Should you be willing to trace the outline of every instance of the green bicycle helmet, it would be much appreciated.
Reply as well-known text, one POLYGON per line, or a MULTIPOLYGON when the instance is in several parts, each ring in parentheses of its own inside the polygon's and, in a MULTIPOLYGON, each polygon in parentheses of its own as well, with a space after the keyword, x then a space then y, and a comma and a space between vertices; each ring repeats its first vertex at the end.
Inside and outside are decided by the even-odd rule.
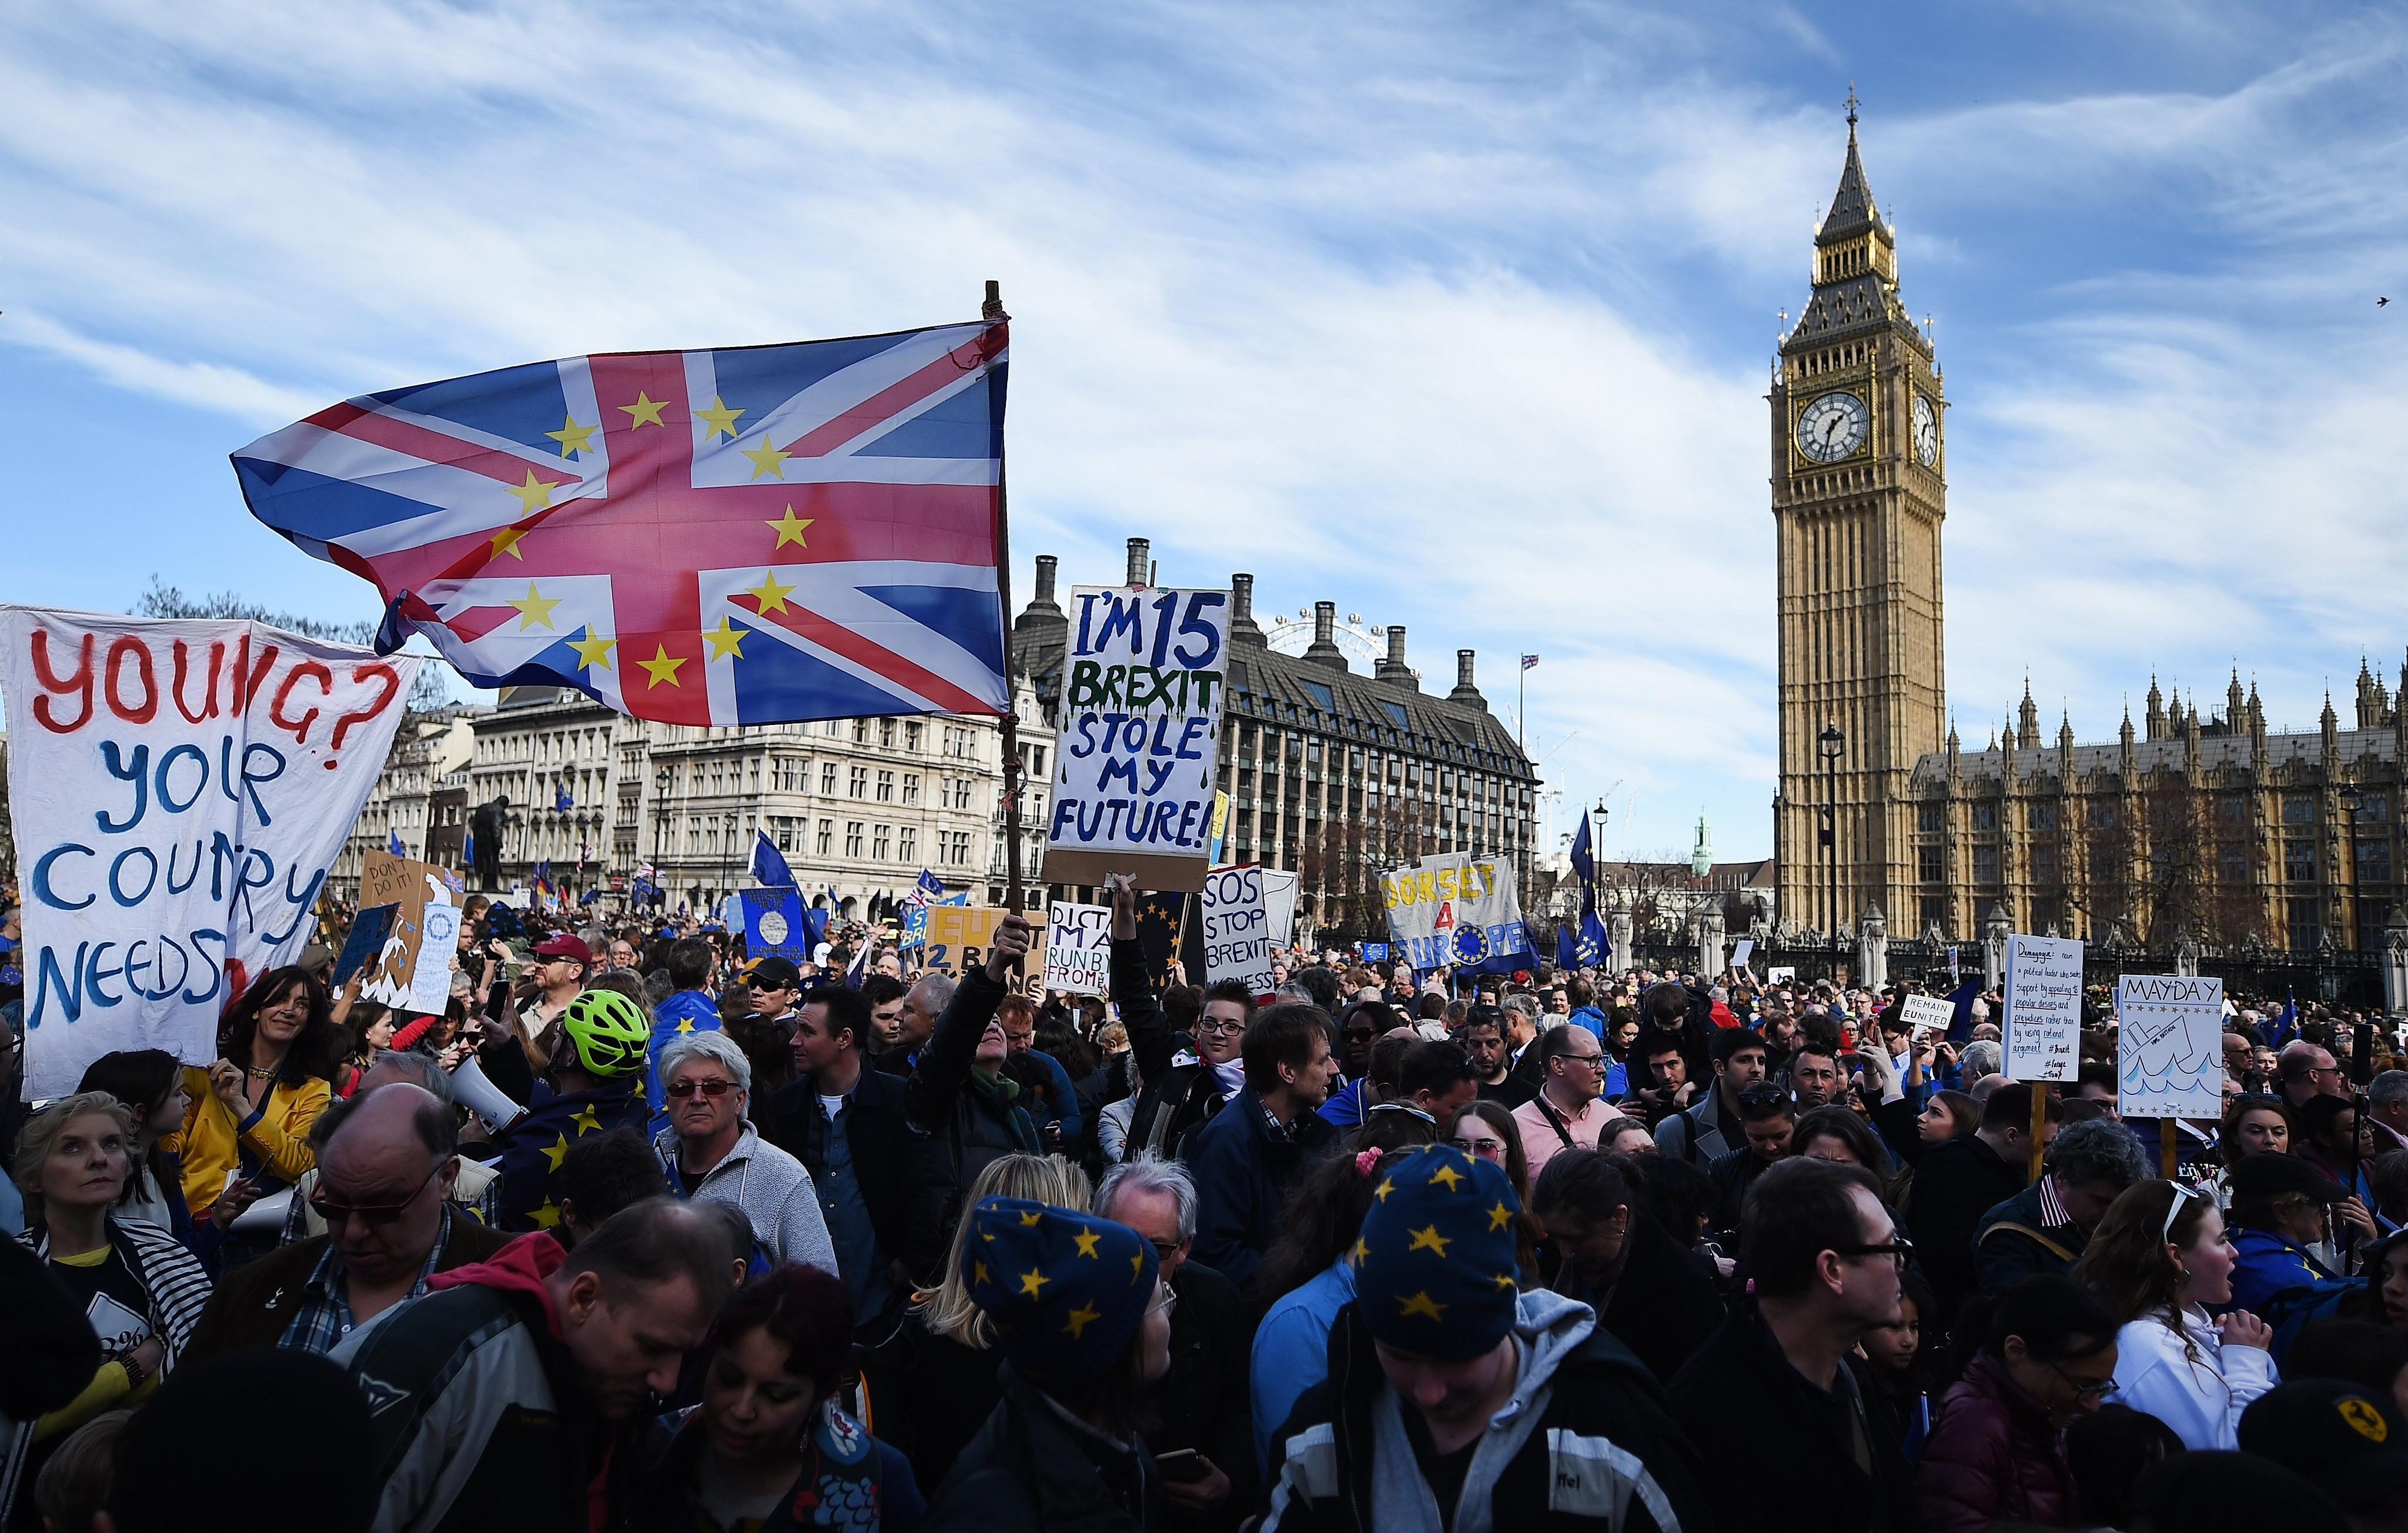
POLYGON ((572 999, 559 1020, 564 1034, 585 1071, 598 1078, 608 1079, 640 1072, 645 1065, 651 1027, 640 1008, 624 994, 607 988, 583 991, 572 999))

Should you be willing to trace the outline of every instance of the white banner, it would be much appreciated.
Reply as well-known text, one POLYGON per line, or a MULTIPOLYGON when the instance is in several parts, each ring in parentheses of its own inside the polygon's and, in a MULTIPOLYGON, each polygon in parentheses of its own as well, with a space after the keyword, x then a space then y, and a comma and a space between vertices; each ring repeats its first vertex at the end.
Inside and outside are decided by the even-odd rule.
POLYGON ((1051 903, 1044 950, 1044 988, 1070 994, 1099 995, 1108 994, 1111 910, 1107 907, 1055 901, 1051 903))
POLYGON ((223 1004, 266 968, 294 961, 314 932, 313 910, 326 873, 380 773, 420 661, 311 639, 243 621, 158 620, 0 607, 9 738, 8 788, 22 881, 27 1099, 72 1093, 89 1063, 108 1052, 159 1048, 197 1065, 216 1058, 216 1023, 223 1004))
POLYGON ((1070 604, 1068 645, 1063 661, 1062 709, 1045 863, 1047 878, 1056 884, 1102 885, 1112 872, 1130 872, 1142 889, 1195 891, 1208 872, 1230 609, 1227 591, 1075 587, 1070 604))
POLYGON ((1954 1023, 1955 1006, 1945 998, 1920 995, 1909 995, 1902 998, 1901 1019, 1913 1033, 1936 1031, 1944 1034, 1954 1023))
POLYGON ((2117 987, 2118 1047, 2117 1110, 2122 1117, 2218 1119, 2222 1112, 2223 981, 2219 978, 2122 975, 2117 987))
POLYGON ((1513 952, 1526 946, 1512 862, 1502 857, 1474 858, 1467 852, 1426 857, 1413 867, 1382 876, 1383 895, 1393 937, 1417 972, 1481 962, 1495 954, 1513 952))
POLYGON ((1275 988, 1271 975, 1273 941, 1265 907, 1265 880, 1261 867, 1249 865, 1211 869, 1198 895, 1208 984, 1232 979, 1244 982, 1256 996, 1270 995, 1275 988))
POLYGON ((1263 868, 1261 872, 1268 933, 1275 949, 1284 949, 1294 942, 1300 874, 1295 871, 1263 868))
POLYGON ((2003 1075, 2017 1082, 2072 1081, 2078 1077, 2084 943, 2078 939, 2014 935, 2008 938, 2004 978, 2005 996, 2003 1075))

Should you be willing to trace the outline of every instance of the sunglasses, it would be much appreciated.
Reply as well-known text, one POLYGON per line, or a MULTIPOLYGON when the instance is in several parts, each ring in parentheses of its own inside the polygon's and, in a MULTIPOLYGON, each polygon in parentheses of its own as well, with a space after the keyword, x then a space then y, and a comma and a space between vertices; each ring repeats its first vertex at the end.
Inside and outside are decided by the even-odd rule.
POLYGON ((2172 1226, 2188 1200, 2203 1196, 2178 1182, 2169 1182, 2173 1194, 2161 1230, 2161 1241, 2170 1241, 2172 1226))
POLYGON ((322 1184, 308 1198, 311 1209, 327 1225, 330 1231, 341 1229, 349 1220, 356 1218, 368 1228, 382 1228, 390 1225, 412 1205, 440 1172, 442 1168, 439 1163, 424 1181, 407 1196, 395 1203, 366 1206, 342 1203, 326 1197, 322 1184))
POLYGON ((745 981, 747 988, 755 992, 767 992, 786 990, 794 987, 758 978, 752 978, 745 981))
POLYGON ((718 1079, 701 1081, 683 1081, 670 1083, 666 1089, 665 1096, 670 1100, 682 1100, 698 1095, 716 1101, 735 1087, 733 1082, 718 1079))
POLYGON ((1469 1153, 1485 1159, 1496 1160, 1503 1156, 1506 1147, 1502 1140, 1492 1138, 1458 1139, 1453 1141, 1469 1153))

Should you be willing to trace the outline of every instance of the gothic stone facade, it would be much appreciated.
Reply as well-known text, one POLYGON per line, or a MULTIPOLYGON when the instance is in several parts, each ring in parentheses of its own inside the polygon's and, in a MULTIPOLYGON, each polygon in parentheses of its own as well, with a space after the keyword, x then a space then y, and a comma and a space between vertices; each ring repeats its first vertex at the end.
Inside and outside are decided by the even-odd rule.
POLYGON ((2125 718, 2115 745, 2077 745, 2068 722, 2045 743, 2028 693, 1992 749, 1965 752, 1952 729, 1942 749, 1917 761, 1911 785, 1914 901, 1890 908, 1912 913, 1918 935, 1935 924, 1951 938, 1973 936, 1999 908, 2014 930, 2136 941, 2164 952, 2187 939, 2219 950, 2376 949, 2401 898, 2402 761, 2408 761, 2408 710, 2362 666, 2353 729, 2344 729, 2328 699, 2317 733, 2269 734, 2257 691, 2231 679, 2221 714, 2208 716, 2177 695, 2169 709, 2153 681, 2143 732, 2125 718))

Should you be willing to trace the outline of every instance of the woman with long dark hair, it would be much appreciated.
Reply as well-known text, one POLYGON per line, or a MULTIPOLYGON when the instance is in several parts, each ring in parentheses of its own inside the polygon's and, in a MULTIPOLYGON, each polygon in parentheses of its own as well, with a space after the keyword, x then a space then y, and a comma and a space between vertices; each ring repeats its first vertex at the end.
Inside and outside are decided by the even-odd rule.
POLYGON ((2135 1184, 2114 1199, 2076 1266, 2073 1276, 2091 1286, 2118 1325, 2114 1399, 2162 1420, 2191 1451, 2235 1450, 2239 1419, 2246 1406, 2280 1383, 2270 1351, 2271 1327, 2243 1310, 2211 1320, 2210 1310, 2229 1303, 2236 1257, 2214 1200, 2176 1182, 2152 1179, 2135 1184))
POLYGON ((1251 1395, 1258 1465, 1268 1466, 1269 1440, 1305 1392, 1326 1376, 1327 1338, 1339 1312, 1354 1298, 1354 1273, 1351 1258, 1388 1153, 1369 1147, 1354 1154, 1331 1156, 1309 1171, 1283 1206, 1281 1234, 1266 1254, 1256 1280, 1259 1293, 1272 1299, 1255 1332, 1252 1352, 1251 1395))
POLYGON ((840 1390, 849 1367, 853 1332, 851 1302, 844 1282, 836 1275, 791 1262, 744 1286, 717 1319, 706 1341, 701 1403, 660 1419, 664 1436, 652 1483, 659 1499, 648 1525, 661 1528, 740 1528, 767 1533, 826 1526, 822 1508, 836 1512, 838 1525, 859 1533, 909 1533, 920 1525, 925 1503, 905 1456, 876 1438, 841 1408, 840 1390))
POLYGON ((116 1051, 92 1062, 78 1086, 79 1093, 106 1093, 129 1109, 136 1131, 129 1150, 133 1166, 114 1212, 122 1220, 140 1220, 166 1229, 189 1245, 194 1226, 184 1199, 179 1158, 160 1144, 182 1126, 191 1107, 182 1067, 174 1055, 164 1050, 116 1051))
POLYGON ((2076 1483, 2062 1445, 2065 1428, 2077 1416, 2095 1410, 2116 1382, 2118 1325, 2097 1297, 2076 1282, 2057 1273, 2026 1278, 1995 1296, 1977 1296, 1961 1310, 1956 1325, 1958 1355, 1971 1354, 1959 1382, 1944 1395, 1918 1463, 1917 1497, 1920 1524, 1927 1533, 1979 1533, 1996 1522, 2049 1526, 2084 1526, 2076 1483))
POLYGON ((343 1043, 332 1019, 332 997, 316 977, 296 965, 262 974, 227 1016, 220 1031, 221 1056, 208 1067, 187 1067, 183 1076, 192 1105, 171 1149, 181 1156, 184 1198, 194 1221, 210 1220, 222 1231, 257 1196, 290 1185, 315 1164, 307 1138, 310 1126, 331 1100, 333 1077, 343 1043))

